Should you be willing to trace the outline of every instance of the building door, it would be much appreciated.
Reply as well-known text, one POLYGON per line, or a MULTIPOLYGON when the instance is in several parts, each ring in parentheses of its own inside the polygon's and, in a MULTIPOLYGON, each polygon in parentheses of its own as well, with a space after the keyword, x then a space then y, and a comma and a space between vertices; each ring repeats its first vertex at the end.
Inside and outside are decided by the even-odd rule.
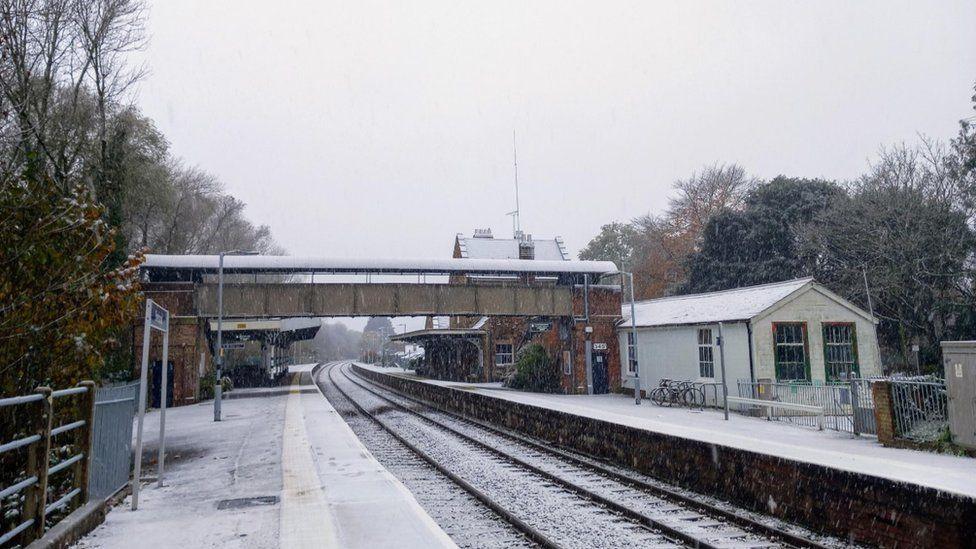
MULTIPOLYGON (((152 362, 151 370, 152 378, 150 389, 151 389, 150 398, 150 407, 159 409, 160 405, 161 365, 161 360, 156 360, 152 362)), ((167 407, 171 407, 173 402, 174 372, 174 366, 172 361, 168 361, 167 376, 167 407)))
POLYGON ((592 368, 593 390, 594 394, 605 394, 609 392, 609 381, 607 353, 603 351, 594 351, 592 354, 592 368))

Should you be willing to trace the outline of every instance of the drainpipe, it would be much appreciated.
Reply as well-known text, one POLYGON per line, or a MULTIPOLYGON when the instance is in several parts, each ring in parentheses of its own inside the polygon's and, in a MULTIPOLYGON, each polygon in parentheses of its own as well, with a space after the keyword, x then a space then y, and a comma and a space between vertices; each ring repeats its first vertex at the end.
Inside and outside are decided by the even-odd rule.
POLYGON ((728 389, 727 376, 724 347, 725 347, 725 342, 723 330, 723 323, 719 321, 718 326, 719 336, 718 340, 720 351, 722 382, 723 396, 724 418, 728 422, 729 416, 728 389))
POLYGON ((589 323, 589 310, 588 301, 589 279, 589 275, 584 275, 584 316, 588 325, 589 323))
POLYGON ((748 346, 749 360, 750 382, 753 383, 756 381, 754 369, 753 346, 753 332, 751 324, 751 320, 746 322, 747 330, 747 340, 748 346))

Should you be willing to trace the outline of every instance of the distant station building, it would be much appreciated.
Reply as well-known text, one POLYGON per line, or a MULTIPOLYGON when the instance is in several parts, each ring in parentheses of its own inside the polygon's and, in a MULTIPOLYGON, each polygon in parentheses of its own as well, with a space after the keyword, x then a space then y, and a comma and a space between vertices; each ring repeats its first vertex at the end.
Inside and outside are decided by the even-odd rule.
POLYGON ((853 377, 872 377, 880 375, 878 343, 875 328, 877 321, 873 316, 809 278, 699 294, 665 297, 636 303, 637 346, 633 346, 629 303, 622 307, 623 320, 618 328, 621 360, 626 366, 622 373, 624 386, 632 388, 635 351, 638 361, 642 389, 651 390, 663 379, 721 383, 721 360, 718 337, 721 322, 724 341, 727 379, 734 393, 737 380, 795 382, 818 384, 840 382, 853 377))
MULTIPOLYGON (((465 381, 502 381, 513 372, 519 350, 530 343, 540 343, 546 347, 560 373, 562 389, 568 393, 605 393, 620 388, 620 364, 614 325, 620 318, 620 288, 616 285, 576 284, 573 293, 573 316, 546 317, 492 316, 460 316, 429 318, 425 329, 395 336, 395 340, 407 341, 422 346, 425 352, 421 365, 422 373, 438 379, 465 381)), ((476 229, 472 236, 456 234, 452 257, 460 259, 499 259, 533 261, 567 261, 572 260, 561 237, 539 239, 518 231, 513 238, 496 238, 490 229, 476 229)), ((542 286, 557 284, 555 278, 530 275, 507 276, 491 275, 458 274, 450 276, 449 284, 503 286, 514 281, 542 286)))

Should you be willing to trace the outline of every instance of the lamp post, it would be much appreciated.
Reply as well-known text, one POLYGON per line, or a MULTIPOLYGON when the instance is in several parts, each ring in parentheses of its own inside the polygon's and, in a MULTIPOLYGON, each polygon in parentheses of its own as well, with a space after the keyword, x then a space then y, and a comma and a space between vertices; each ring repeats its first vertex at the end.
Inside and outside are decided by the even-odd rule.
POLYGON ((224 257, 227 255, 257 255, 258 252, 250 251, 233 250, 231 251, 224 251, 219 253, 218 277, 218 316, 217 339, 217 354, 215 371, 216 375, 214 389, 214 421, 217 422, 221 421, 222 376, 222 371, 224 350, 222 346, 223 296, 223 279, 224 257))
POLYGON ((634 364, 634 372, 635 378, 634 385, 635 405, 640 405, 641 403, 639 368, 638 353, 638 336, 636 324, 635 303, 635 298, 633 276, 633 272, 625 272, 621 271, 621 275, 626 275, 629 281, 630 291, 631 327, 631 335, 633 342, 634 364))

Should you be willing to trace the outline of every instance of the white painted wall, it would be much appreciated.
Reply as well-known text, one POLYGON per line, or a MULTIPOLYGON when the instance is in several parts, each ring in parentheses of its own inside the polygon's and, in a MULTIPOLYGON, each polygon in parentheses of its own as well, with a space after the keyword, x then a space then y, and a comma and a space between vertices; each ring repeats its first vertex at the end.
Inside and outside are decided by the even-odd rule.
POLYGON ((880 375, 878 344, 875 326, 872 321, 832 298, 829 294, 814 286, 790 300, 753 318, 753 352, 757 379, 775 379, 775 370, 773 322, 807 322, 807 327, 811 374, 813 380, 825 381, 824 350, 822 327, 824 322, 854 322, 856 331, 858 362, 861 375, 866 377, 880 375))
MULTIPOLYGON (((661 378, 666 379, 721 382, 720 348, 714 344, 715 379, 704 379, 700 377, 698 349, 698 328, 712 328, 713 342, 718 338, 718 324, 638 328, 638 358, 642 389, 648 390, 659 385, 661 378)), ((736 394, 736 380, 750 378, 747 326, 744 322, 722 325, 726 344, 725 355, 730 394, 736 394)), ((627 330, 622 327, 618 329, 623 387, 633 388, 633 377, 627 370, 627 330)))

